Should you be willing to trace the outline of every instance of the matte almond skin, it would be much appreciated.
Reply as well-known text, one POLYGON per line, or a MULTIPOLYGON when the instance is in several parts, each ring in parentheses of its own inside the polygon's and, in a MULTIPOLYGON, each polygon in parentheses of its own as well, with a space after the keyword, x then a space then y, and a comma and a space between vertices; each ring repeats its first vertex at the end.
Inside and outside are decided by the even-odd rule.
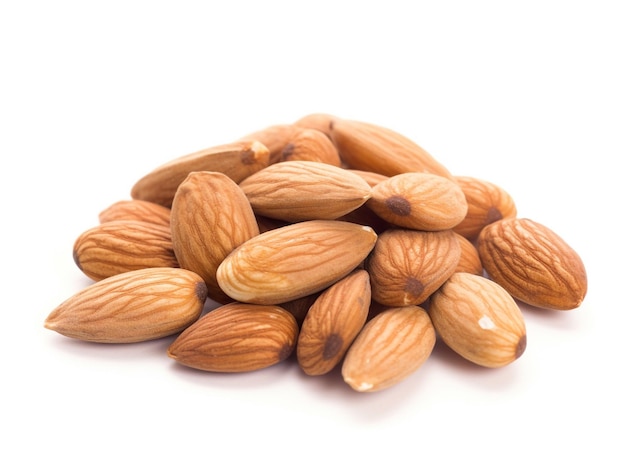
POLYGON ((437 175, 414 172, 410 172, 392 176, 373 187, 371 196, 366 205, 384 220, 401 227, 419 230, 432 231, 447 230, 457 225, 464 219, 467 212, 467 203, 461 187, 452 180, 437 175))
POLYGON ((457 238, 451 230, 438 232, 426 232, 402 229, 390 229, 380 234, 374 249, 366 261, 366 266, 371 278, 372 298, 381 305, 394 306, 419 305, 428 299, 431 294, 441 286, 457 267, 461 253, 457 238))
POLYGON ((142 200, 121 200, 114 203, 99 213, 99 222, 103 223, 111 221, 118 221, 131 220, 163 225, 169 228, 170 224, 170 209, 161 205, 142 200))
POLYGON ((263 233, 247 241, 233 251, 219 266, 217 272, 217 281, 224 292, 236 301, 260 304, 280 304, 321 291, 347 275, 361 263, 373 248, 377 238, 376 233, 369 227, 346 222, 329 220, 313 220, 293 224, 263 233))
POLYGON ((483 275, 484 269, 477 249, 471 241, 455 232, 461 251, 461 255, 457 266, 454 272, 466 272, 478 275, 483 275))
POLYGON ((173 201, 171 211, 171 228, 173 249, 180 266, 198 273, 205 281, 211 299, 223 304, 234 301, 224 293, 218 284, 216 274, 218 266, 234 249, 246 241, 259 234, 259 228, 253 211, 245 195, 239 186, 225 174, 214 172, 191 172, 179 187, 173 201))
POLYGON ((333 115, 322 113, 311 113, 313 114, 305 115, 293 123, 297 126, 299 126, 304 128, 315 129, 322 132, 330 138, 332 123, 337 118, 333 115))
POLYGON ((297 347, 297 357, 299 365, 307 375, 322 375, 327 373, 340 363, 347 350, 366 322, 371 301, 371 292, 368 273, 364 270, 359 269, 337 282, 320 294, 308 311, 300 330, 297 347))
POLYGON ((466 359, 478 365, 491 368, 502 367, 511 363, 522 355, 526 347, 526 329, 522 314, 515 301, 507 291, 495 282, 484 277, 468 273, 455 273, 430 297, 429 314, 437 332, 446 345, 466 359))
POLYGON ((168 349, 167 355, 183 365, 200 370, 216 372, 247 372, 262 369, 278 363, 289 357, 294 349, 298 334, 298 326, 293 316, 283 308, 276 306, 263 306, 233 302, 210 311, 180 334, 168 349))
POLYGON ((178 333, 197 320, 203 309, 207 294, 206 287, 201 277, 194 273, 181 268, 147 268, 117 275, 95 283, 77 293, 62 303, 49 314, 45 321, 45 327, 66 336, 86 341, 104 343, 131 343, 160 338, 178 333))
POLYGON ((344 380, 350 387, 359 392, 375 392, 394 386, 419 369, 430 356, 434 347, 436 339, 435 331, 427 312, 417 305, 398 308, 388 308, 369 320, 347 352, 342 367, 342 375, 344 380))
POLYGON ((587 276, 585 267, 579 255, 555 232, 543 225, 527 218, 510 218, 497 221, 484 228, 477 239, 477 248, 484 267, 489 277, 498 283, 517 299, 536 307, 560 310, 569 310, 580 306, 587 293, 587 276))
POLYGON ((321 131, 314 129, 310 129, 304 128, 294 135, 281 151, 280 162, 289 161, 308 161, 321 162, 338 167, 342 165, 340 157, 336 148, 328 136, 321 131))
POLYGON ((241 138, 241 141, 250 141, 252 140, 261 142, 269 151, 269 156, 268 165, 281 161, 283 150, 303 128, 294 124, 276 124, 253 132, 241 138))

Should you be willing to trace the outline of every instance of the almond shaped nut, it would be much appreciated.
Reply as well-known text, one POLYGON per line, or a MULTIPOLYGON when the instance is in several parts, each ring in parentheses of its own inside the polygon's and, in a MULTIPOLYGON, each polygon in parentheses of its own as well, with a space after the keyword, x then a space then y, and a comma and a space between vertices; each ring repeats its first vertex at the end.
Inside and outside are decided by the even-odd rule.
POLYGON ((280 161, 308 161, 321 162, 338 167, 342 165, 340 157, 336 148, 328 136, 321 131, 314 129, 304 128, 292 137, 282 150, 280 156, 280 161))
POLYGON ((298 326, 294 317, 287 311, 279 306, 246 304, 233 302, 214 309, 203 316, 179 335, 169 347, 167 352, 168 356, 181 364, 199 370, 215 372, 249 372, 269 367, 288 358, 294 350, 298 334, 298 326))
POLYGON ((360 177, 342 168, 325 163, 308 161, 287 161, 274 164, 252 175, 239 184, 250 202, 255 214, 289 222, 319 219, 334 219, 344 215, 361 206, 370 198, 371 187, 360 177))
POLYGON ((139 269, 154 267, 179 267, 173 248, 169 226, 160 224, 129 220, 123 221, 116 220, 100 224, 83 232, 76 240, 73 247, 73 257, 76 264, 83 273, 93 280, 98 281, 114 275, 139 269))
POLYGON ((237 183, 268 165, 270 153, 267 147, 258 141, 250 140, 220 145, 201 150, 169 161, 153 170, 138 180, 131 189, 131 195, 133 199, 150 201, 169 208, 179 185, 183 182, 189 173, 195 171, 205 171, 220 172, 227 175, 237 183))
POLYGON ((368 273, 362 269, 358 269, 329 287, 319 295, 309 309, 301 327, 296 350, 298 364, 307 375, 322 375, 327 373, 340 363, 350 345, 361 330, 367 320, 371 299, 371 292, 368 273))
POLYGON ((241 188, 230 178, 223 173, 203 171, 190 173, 177 190, 171 208, 171 233, 173 249, 180 266, 198 273, 205 281, 211 299, 223 304, 234 301, 222 291, 217 282, 216 273, 218 267, 227 255, 244 242, 259 234, 257 220, 247 199, 241 188))
POLYGON ((495 282, 484 277, 468 273, 454 273, 431 297, 429 305, 429 313, 436 331, 444 343, 462 357, 475 364, 485 367, 493 368, 506 366, 520 357, 526 349, 526 331, 524 319, 516 302, 506 290, 495 282))
POLYGON ((294 125, 299 126, 304 128, 315 129, 322 132, 330 138, 332 123, 337 118, 333 115, 324 113, 311 113, 300 118, 294 122, 294 125))
POLYGON ((155 203, 142 200, 121 200, 112 204, 100 212, 98 216, 100 224, 111 221, 118 221, 131 220, 164 225, 169 228, 170 224, 170 209, 161 205, 155 203))
POLYGON ((471 241, 458 233, 454 232, 458 240, 461 251, 461 255, 458 263, 455 272, 467 272, 482 276, 484 273, 484 269, 477 249, 471 241))
POLYGON ((372 299, 381 304, 392 307, 421 304, 453 274, 460 259, 461 251, 457 238, 451 230, 431 232, 402 229, 390 229, 380 234, 373 250, 365 263, 371 278, 372 299))
POLYGON ((536 307, 560 310, 569 310, 580 306, 587 293, 587 276, 585 267, 581 258, 573 248, 551 229, 528 218, 509 218, 492 223, 482 230, 477 240, 477 248, 483 265, 488 276, 503 287, 516 299, 536 307))
POLYGON ((200 276, 190 271, 178 268, 146 268, 113 276, 93 284, 81 290, 54 309, 46 318, 44 326, 65 336, 85 341, 104 343, 131 343, 156 339, 179 333, 198 319, 202 312, 207 294, 205 283, 200 276))
POLYGON ((346 222, 330 220, 313 220, 293 224, 265 232, 247 241, 233 251, 219 266, 217 272, 217 281, 224 292, 236 301, 259 304, 280 304, 321 291, 347 275, 361 263, 373 248, 377 238, 376 233, 369 227, 346 222))
POLYGON ((432 156, 412 140, 393 130, 378 125, 358 121, 335 118, 329 126, 331 137, 346 167, 373 172, 388 176, 409 172, 424 172, 442 176, 448 178, 452 178, 450 172, 432 156))
POLYGON ((269 158, 268 165, 273 164, 280 161, 282 157, 282 151, 303 128, 294 124, 275 124, 253 132, 241 138, 240 141, 250 141, 252 140, 261 142, 269 151, 269 158))
POLYGON ((367 201, 367 206, 384 220, 401 227, 419 230, 434 231, 451 229, 460 223, 465 217, 467 210, 467 204, 462 188, 452 180, 437 175, 415 172, 410 172, 392 176, 376 185, 372 189, 371 198, 367 201))
POLYGON ((343 380, 353 389, 359 392, 374 392, 389 388, 404 380, 420 368, 432 353, 436 339, 436 333, 427 312, 417 305, 386 309, 367 322, 349 349, 343 361, 342 370, 343 380))
POLYGON ((454 179, 464 192, 468 207, 464 220, 454 227, 455 231, 469 239, 474 240, 486 225, 504 218, 511 218, 517 216, 517 211, 515 203, 509 193, 499 186, 491 182, 469 176, 456 176, 454 179))

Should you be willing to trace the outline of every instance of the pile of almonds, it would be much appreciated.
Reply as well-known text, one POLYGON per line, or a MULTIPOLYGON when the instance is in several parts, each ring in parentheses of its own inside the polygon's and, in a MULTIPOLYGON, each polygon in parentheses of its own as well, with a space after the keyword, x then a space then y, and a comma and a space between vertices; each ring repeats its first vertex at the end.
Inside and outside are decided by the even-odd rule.
POLYGON ((166 354, 187 367, 214 372, 243 372, 266 368, 295 355, 302 370, 310 376, 324 375, 339 366, 345 383, 358 392, 370 392, 392 387, 416 371, 429 357, 439 340, 468 361, 490 368, 503 367, 520 357, 526 349, 526 327, 518 302, 545 309, 568 310, 580 306, 587 292, 587 275, 580 257, 560 236, 542 224, 518 216, 513 198, 499 186, 472 176, 455 176, 411 139, 378 125, 313 113, 293 123, 271 126, 227 143, 169 161, 140 178, 131 189, 130 199, 116 202, 99 213, 99 224, 78 236, 73 247, 75 263, 94 283, 60 304, 45 320, 45 327, 72 338, 99 343, 139 342, 176 335, 166 354))

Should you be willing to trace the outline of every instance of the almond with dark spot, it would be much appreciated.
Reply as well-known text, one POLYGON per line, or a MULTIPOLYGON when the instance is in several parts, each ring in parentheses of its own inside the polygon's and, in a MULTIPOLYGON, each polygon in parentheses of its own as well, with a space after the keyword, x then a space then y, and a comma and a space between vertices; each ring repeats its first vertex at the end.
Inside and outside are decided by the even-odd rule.
POLYGON ((294 135, 281 151, 279 161, 307 161, 322 162, 339 167, 341 166, 341 161, 338 152, 329 137, 319 130, 304 128, 294 135))

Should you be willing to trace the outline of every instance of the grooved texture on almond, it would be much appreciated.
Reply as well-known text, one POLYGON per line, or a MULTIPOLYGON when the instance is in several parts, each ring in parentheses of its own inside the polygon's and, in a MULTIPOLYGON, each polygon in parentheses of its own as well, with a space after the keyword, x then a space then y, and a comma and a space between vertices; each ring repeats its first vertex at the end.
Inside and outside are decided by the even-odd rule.
POLYGON ((526 329, 522 314, 515 301, 504 288, 489 279, 469 273, 455 273, 430 297, 429 314, 437 332, 441 338, 450 348, 469 361, 481 366, 493 368, 508 365, 522 355, 526 347, 526 329))
POLYGON ((233 251, 219 266, 217 272, 217 281, 224 292, 236 301, 261 304, 279 304, 315 293, 328 287, 348 274, 364 260, 376 243, 377 235, 371 228, 341 221, 321 220, 313 220, 293 224, 263 233, 247 241, 233 251))
POLYGON ((100 212, 98 216, 100 224, 111 221, 122 221, 127 220, 144 222, 163 225, 169 228, 170 224, 170 209, 161 205, 143 200, 121 200, 114 203, 100 212))
POLYGON ((493 223, 484 228, 477 239, 477 247, 484 267, 489 277, 498 283, 517 299, 537 307, 564 310, 576 308, 582 303, 587 291, 587 276, 585 267, 579 255, 555 232, 543 225, 527 218, 510 218, 493 223))
POLYGON ((258 141, 264 145, 268 150, 269 154, 268 165, 281 161, 283 150, 303 128, 294 124, 276 124, 253 132, 241 138, 241 141, 258 141))
POLYGON ((245 195, 239 186, 225 174, 205 171, 190 173, 177 190, 171 207, 171 227, 173 248, 180 266, 198 273, 206 282, 210 298, 220 303, 227 303, 233 300, 219 288, 216 276, 217 269, 226 256, 244 242, 259 234, 259 228, 253 211, 245 195))
POLYGON ((168 355, 181 364, 200 370, 216 372, 245 372, 257 370, 277 364, 290 356, 294 349, 298 334, 298 326, 293 316, 286 310, 278 306, 263 306, 233 302, 210 311, 180 334, 168 349, 168 355))
POLYGON ((78 292, 54 309, 45 320, 45 327, 66 336, 86 341, 105 343, 127 343, 144 341, 163 337, 178 333, 197 320, 201 313, 207 296, 206 286, 200 276, 190 271, 178 268, 147 268, 117 275, 95 283, 78 292))
POLYGON ((418 370, 431 355, 436 339, 435 331, 427 312, 422 308, 415 305, 397 308, 388 308, 368 321, 347 352, 342 367, 342 375, 344 380, 350 387, 359 392, 373 392, 392 387, 418 370))
POLYGON ((320 162, 339 167, 342 163, 340 157, 336 148, 328 136, 321 131, 314 129, 310 129, 304 128, 294 135, 288 143, 283 148, 280 155, 280 161, 309 161, 320 162))

